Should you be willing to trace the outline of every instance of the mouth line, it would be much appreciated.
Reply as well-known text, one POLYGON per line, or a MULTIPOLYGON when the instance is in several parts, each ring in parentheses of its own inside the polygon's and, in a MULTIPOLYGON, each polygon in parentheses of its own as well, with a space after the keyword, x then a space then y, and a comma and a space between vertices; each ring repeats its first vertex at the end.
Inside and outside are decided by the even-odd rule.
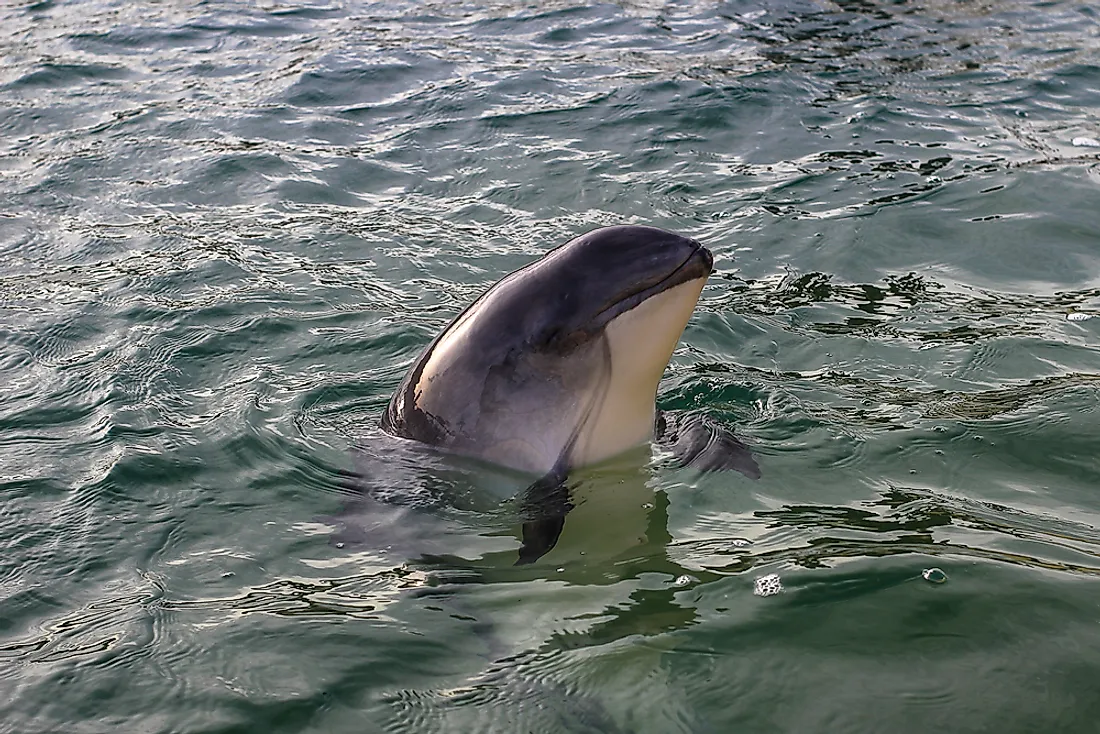
POLYGON ((557 333, 546 342, 553 351, 568 351, 600 334, 609 322, 653 297, 689 281, 708 278, 713 269, 713 257, 703 245, 697 244, 690 254, 666 276, 656 283, 631 293, 592 317, 586 325, 565 333, 557 333))
POLYGON ((655 284, 630 294, 598 314, 593 321, 600 328, 616 317, 634 308, 654 296, 689 281, 708 277, 713 270, 712 257, 706 257, 710 254, 702 245, 699 245, 670 273, 655 284), (706 263, 703 268, 697 269, 689 267, 697 262, 706 263))

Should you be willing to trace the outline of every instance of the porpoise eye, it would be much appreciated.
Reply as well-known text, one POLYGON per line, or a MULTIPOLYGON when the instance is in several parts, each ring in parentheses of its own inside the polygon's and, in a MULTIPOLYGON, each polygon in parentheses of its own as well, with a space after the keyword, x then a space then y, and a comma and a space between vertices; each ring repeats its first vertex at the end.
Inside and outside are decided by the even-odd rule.
POLYGON ((558 340, 562 338, 563 334, 562 330, 559 327, 554 329, 550 329, 544 332, 537 341, 540 346, 553 347, 558 340))
POLYGON ((564 330, 566 329, 559 329, 548 333, 547 337, 543 342, 544 348, 548 351, 560 354, 567 354, 572 352, 592 336, 582 329, 564 330))

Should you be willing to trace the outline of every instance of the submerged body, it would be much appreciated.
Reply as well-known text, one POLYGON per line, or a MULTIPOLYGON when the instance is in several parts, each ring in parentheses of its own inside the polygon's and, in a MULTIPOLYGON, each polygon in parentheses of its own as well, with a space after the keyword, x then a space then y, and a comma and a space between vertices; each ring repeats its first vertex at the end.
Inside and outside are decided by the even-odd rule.
MULTIPOLYGON (((658 417, 655 407, 656 388, 714 264, 711 253, 697 241, 652 227, 620 226, 598 229, 574 239, 498 282, 466 309, 426 348, 399 386, 382 419, 382 428, 389 433, 543 477, 531 489, 540 502, 550 496, 558 533, 569 501, 563 483, 570 469, 596 463, 653 440, 658 417)), ((678 430, 673 439, 687 454, 710 455, 700 468, 722 468, 723 460, 714 458, 715 447, 732 455, 727 465, 751 476, 759 474, 751 455, 735 438, 722 441, 712 425, 698 430, 678 430)))

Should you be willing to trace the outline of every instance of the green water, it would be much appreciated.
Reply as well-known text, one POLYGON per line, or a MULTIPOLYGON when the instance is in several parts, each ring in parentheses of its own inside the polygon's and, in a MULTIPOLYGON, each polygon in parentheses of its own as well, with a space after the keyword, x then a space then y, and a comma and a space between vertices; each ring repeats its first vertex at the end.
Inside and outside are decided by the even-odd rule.
POLYGON ((1100 196, 1100 12, 1083 2, 827 2, 415 3, 43 2, 0 8, 0 732, 1083 732, 1100 730, 1100 430, 1100 196), (378 533, 401 543, 334 542, 343 517, 370 525, 343 487, 403 371, 447 320, 489 284, 581 231, 622 221, 662 226, 702 240, 715 252, 717 267, 657 396, 662 407, 696 409, 721 420, 753 447, 764 477, 692 474, 641 453, 586 473, 559 547, 535 566, 513 567, 518 532, 504 503, 475 477, 378 533), (759 597, 756 580, 778 573, 783 591, 759 597))

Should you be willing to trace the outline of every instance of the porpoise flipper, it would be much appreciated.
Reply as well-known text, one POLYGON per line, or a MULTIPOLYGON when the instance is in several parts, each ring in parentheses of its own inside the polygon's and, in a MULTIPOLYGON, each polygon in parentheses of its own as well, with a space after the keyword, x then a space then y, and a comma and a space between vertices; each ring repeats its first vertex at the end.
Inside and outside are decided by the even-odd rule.
POLYGON ((693 413, 672 413, 661 411, 657 417, 655 434, 658 442, 672 452, 682 466, 689 467, 705 472, 735 470, 752 479, 760 479, 761 471, 750 449, 727 429, 712 419, 693 413))

